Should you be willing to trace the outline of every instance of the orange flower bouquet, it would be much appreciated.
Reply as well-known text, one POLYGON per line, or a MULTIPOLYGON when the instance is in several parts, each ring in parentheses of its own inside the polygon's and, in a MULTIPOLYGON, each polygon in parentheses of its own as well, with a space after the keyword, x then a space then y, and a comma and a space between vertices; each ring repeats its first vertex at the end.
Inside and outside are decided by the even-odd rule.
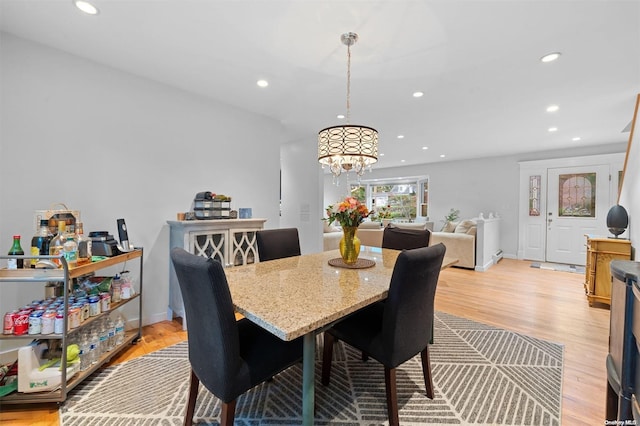
POLYGON ((363 220, 369 216, 369 211, 365 205, 353 197, 347 197, 344 201, 328 206, 326 211, 329 223, 330 224, 336 221, 343 227, 357 227, 363 220))

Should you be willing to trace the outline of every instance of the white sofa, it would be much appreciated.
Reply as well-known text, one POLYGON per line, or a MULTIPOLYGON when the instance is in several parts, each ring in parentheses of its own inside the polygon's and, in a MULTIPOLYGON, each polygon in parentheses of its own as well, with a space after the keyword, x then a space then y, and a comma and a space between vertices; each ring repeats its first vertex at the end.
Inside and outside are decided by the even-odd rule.
MULTIPOLYGON (((359 227, 356 234, 362 245, 377 247, 381 247, 384 228, 377 222, 362 222, 359 227)), ((323 246, 325 251, 339 248, 339 242, 342 237, 342 231, 337 227, 327 226, 325 221, 325 224, 323 238, 323 246)), ((424 223, 393 223, 394 226, 406 228, 419 229, 427 229, 431 230, 434 224, 430 222, 424 223)))
POLYGON ((329 225, 325 219, 323 222, 323 250, 325 251, 334 250, 339 248, 339 242, 341 239, 343 234, 341 228, 337 226, 333 225, 329 225))
MULTIPOLYGON (((454 266, 484 271, 501 259, 502 253, 499 240, 499 218, 490 218, 486 219, 482 217, 449 223, 440 232, 432 232, 430 239, 430 246, 442 242, 447 248, 447 257, 456 258, 459 262, 454 266)), ((364 222, 358 227, 357 235, 363 245, 381 247, 384 229, 376 222, 364 222)), ((328 227, 325 222, 324 245, 324 251, 338 248, 342 233, 339 227, 328 227)), ((432 230, 433 223, 393 223, 394 226, 409 228, 428 229, 432 230)))
POLYGON ((499 219, 490 214, 490 218, 485 218, 480 213, 480 217, 447 223, 441 232, 432 232, 430 240, 430 245, 442 242, 447 248, 446 256, 458 259, 457 267, 474 269, 478 271, 484 271, 497 262, 502 258, 502 251, 500 247, 499 219))
POLYGON ((450 223, 446 224, 442 231, 438 232, 433 232, 430 238, 430 245, 434 245, 442 242, 446 248, 446 256, 450 258, 454 258, 459 261, 453 266, 474 269, 476 265, 476 255, 475 251, 476 245, 477 221, 471 219, 458 222, 450 223))

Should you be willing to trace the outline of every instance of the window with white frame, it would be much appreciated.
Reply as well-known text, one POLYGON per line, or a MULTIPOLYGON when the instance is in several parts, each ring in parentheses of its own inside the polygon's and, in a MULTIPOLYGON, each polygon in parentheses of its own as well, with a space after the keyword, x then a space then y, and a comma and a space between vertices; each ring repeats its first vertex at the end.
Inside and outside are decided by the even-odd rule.
POLYGON ((351 184, 351 195, 368 206, 376 212, 372 219, 376 220, 383 219, 391 219, 395 221, 412 221, 418 218, 428 218, 429 208, 429 184, 428 177, 417 177, 415 178, 391 179, 383 179, 372 181, 363 181, 359 184, 351 184))

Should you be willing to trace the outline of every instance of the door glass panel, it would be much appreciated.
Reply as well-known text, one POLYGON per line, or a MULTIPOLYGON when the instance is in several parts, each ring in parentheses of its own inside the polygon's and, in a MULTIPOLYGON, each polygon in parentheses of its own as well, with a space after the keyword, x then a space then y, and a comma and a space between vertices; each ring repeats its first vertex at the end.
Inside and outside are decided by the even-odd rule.
POLYGON ((529 189, 529 216, 540 216, 540 198, 541 176, 539 175, 530 176, 529 189))
POLYGON ((563 174, 559 175, 559 207, 558 216, 563 217, 595 217, 596 173, 581 173, 577 174, 563 174))

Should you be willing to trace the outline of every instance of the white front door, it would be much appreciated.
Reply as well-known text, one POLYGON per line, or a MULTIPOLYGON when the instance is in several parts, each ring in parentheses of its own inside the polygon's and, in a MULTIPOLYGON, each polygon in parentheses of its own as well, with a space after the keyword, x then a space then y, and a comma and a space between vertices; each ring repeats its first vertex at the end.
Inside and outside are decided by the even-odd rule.
POLYGON ((609 165, 596 165, 561 168, 549 168, 547 172, 547 187, 546 260, 551 262, 580 265, 585 265, 586 259, 585 234, 607 235, 606 217, 610 204, 609 165))

